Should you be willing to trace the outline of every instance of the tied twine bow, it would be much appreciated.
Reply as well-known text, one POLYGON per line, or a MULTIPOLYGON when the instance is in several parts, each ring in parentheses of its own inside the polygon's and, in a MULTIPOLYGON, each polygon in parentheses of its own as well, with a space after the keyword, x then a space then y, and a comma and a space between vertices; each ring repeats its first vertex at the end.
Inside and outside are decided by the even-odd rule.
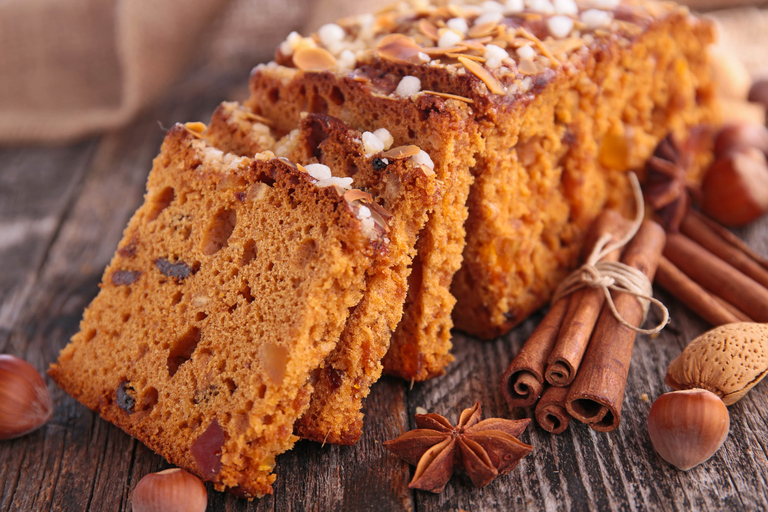
POLYGON ((624 326, 638 333, 645 334, 654 334, 660 332, 669 321, 669 312, 663 303, 653 297, 652 285, 649 279, 640 271, 621 262, 601 261, 607 254, 623 247, 635 236, 644 218, 644 203, 641 189, 636 175, 630 171, 628 175, 632 185, 637 206, 637 214, 628 233, 619 241, 609 244, 613 234, 607 233, 600 237, 584 265, 569 275, 558 287, 552 300, 553 305, 559 299, 585 287, 598 288, 602 289, 613 316, 624 326), (645 321, 651 302, 660 309, 663 317, 660 323, 651 329, 642 329, 627 322, 617 310, 611 295, 611 291, 626 293, 636 296, 643 309, 643 318, 641 325, 645 321))

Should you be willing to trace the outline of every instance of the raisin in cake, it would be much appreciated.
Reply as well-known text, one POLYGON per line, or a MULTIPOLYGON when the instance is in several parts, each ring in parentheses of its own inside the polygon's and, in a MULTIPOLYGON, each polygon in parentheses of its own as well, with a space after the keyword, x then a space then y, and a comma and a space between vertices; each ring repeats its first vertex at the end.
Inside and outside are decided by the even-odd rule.
POLYGON ((294 446, 293 423, 307 410, 312 389, 310 375, 334 349, 351 310, 361 301, 366 284, 366 271, 387 248, 386 232, 376 224, 367 223, 361 204, 345 199, 350 180, 332 178, 319 181, 269 152, 245 159, 213 148, 203 139, 204 124, 176 125, 168 134, 149 176, 145 203, 135 213, 104 276, 99 294, 86 310, 80 328, 49 373, 65 391, 169 460, 209 481, 249 498, 270 493, 276 456, 294 446))
MULTIPOLYGON (((457 5, 422 2, 401 2, 374 15, 357 16, 324 26, 309 38, 292 33, 277 51, 274 62, 253 69, 250 84, 252 109, 284 131, 292 129, 303 111, 328 113, 359 129, 387 128, 394 136, 396 145, 416 144, 433 156, 437 176, 448 190, 419 243, 423 282, 410 294, 406 313, 439 306, 415 290, 450 287, 459 302, 453 313, 456 326, 479 337, 492 337, 506 332, 546 301, 556 285, 576 263, 589 225, 606 205, 630 213, 632 195, 624 172, 630 169, 643 174, 643 165, 659 141, 671 131, 681 136, 690 128, 716 122, 715 96, 705 47, 713 41, 713 26, 674 3, 642 0, 561 1, 557 2, 468 2, 457 5), (465 214, 465 195, 468 216, 462 266, 454 278, 465 231, 458 227, 465 214)), ((429 363, 423 338, 448 336, 449 322, 436 321, 406 334, 402 351, 385 360, 385 368, 393 373, 418 379, 430 376, 440 364, 429 363)), ((446 298, 439 307, 450 308, 452 301, 446 298)), ((695 169, 690 179, 700 179, 695 169)))
MULTIPOLYGON (((378 258, 368 271, 365 296, 352 312, 335 349, 315 373, 310 407, 294 426, 295 433, 304 438, 338 444, 354 444, 362 434, 362 401, 382 372, 381 360, 389 349, 391 336, 401 319, 417 238, 439 198, 439 188, 429 161, 417 147, 391 148, 392 139, 386 130, 364 133, 351 129, 339 120, 326 115, 310 114, 301 120, 299 127, 278 141, 263 119, 235 103, 224 103, 215 112, 206 134, 211 143, 240 155, 246 155, 269 149, 313 170, 321 163, 321 170, 340 178, 351 177, 355 187, 373 195, 392 216, 388 222, 387 235, 389 242, 386 258, 378 258)), ((381 216, 378 204, 370 202, 370 197, 356 192, 350 192, 371 209, 371 215, 381 216)))

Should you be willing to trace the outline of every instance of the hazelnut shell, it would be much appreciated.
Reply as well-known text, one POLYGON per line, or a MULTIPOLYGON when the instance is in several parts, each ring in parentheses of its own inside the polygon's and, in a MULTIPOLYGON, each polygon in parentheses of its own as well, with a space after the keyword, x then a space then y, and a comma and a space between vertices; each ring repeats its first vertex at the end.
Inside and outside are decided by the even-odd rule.
POLYGON ((692 389, 666 393, 657 398, 649 411, 648 428, 651 441, 655 449, 662 458, 679 469, 686 471, 704 462, 713 456, 723 444, 728 435, 730 423, 728 411, 725 405, 719 397, 709 391, 701 389, 692 389))
POLYGON ((737 227, 750 223, 768 211, 768 165, 762 152, 753 146, 732 151, 716 160, 708 170, 703 179, 701 190, 701 209, 719 222, 728 226, 737 227))
POLYGON ((39 372, 27 362, 14 356, 8 355, 0 355, 0 440, 11 439, 22 436, 44 425, 50 418, 53 412, 53 406, 46 384, 39 372))
POLYGON ((132 512, 205 512, 207 505, 207 490, 199 478, 179 468, 173 468, 156 473, 152 473, 143 477, 135 487, 132 497, 132 512))

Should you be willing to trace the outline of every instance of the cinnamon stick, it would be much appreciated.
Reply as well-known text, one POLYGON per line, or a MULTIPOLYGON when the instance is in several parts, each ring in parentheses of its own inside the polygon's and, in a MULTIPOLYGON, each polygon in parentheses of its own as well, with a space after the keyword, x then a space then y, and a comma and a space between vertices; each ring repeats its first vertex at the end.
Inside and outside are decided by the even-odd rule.
POLYGON ((736 315, 721 303, 718 299, 692 280, 666 258, 662 256, 656 273, 655 280, 659 285, 687 306, 694 312, 713 326, 717 326, 741 321, 736 315))
POLYGON ((535 411, 535 416, 538 423, 541 427, 551 433, 556 434, 562 433, 568 427, 571 417, 566 410, 565 401, 570 388, 564 387, 549 386, 543 393, 536 406, 535 411))
MULTIPOLYGON (((636 332, 620 324, 606 304, 601 314, 579 370, 566 399, 566 409, 571 416, 599 431, 611 431, 619 425, 623 398, 636 332)), ((663 228, 654 222, 645 220, 626 249, 621 261, 627 265, 636 268, 652 280, 664 246, 665 236, 663 228)), ((637 297, 624 293, 613 293, 613 300, 618 313, 630 324, 637 326, 643 321, 643 308, 637 297)))
POLYGON ((768 270, 742 250, 724 239, 697 215, 687 215, 680 226, 680 231, 691 239, 735 268, 759 283, 764 287, 768 289, 768 270))
POLYGON ((664 251, 664 256, 684 272, 697 283, 742 311, 756 322, 768 322, 768 290, 755 281, 727 263, 684 235, 677 233, 670 233, 664 251))
MULTIPOLYGON (((555 345, 548 359, 545 377, 548 383, 554 386, 567 386, 571 384, 580 365, 596 323, 602 309, 605 298, 603 290, 596 288, 585 288, 572 293, 570 304, 555 345)), ((612 234, 611 244, 621 239, 632 224, 616 211, 608 209, 603 211, 596 221, 590 237, 592 241, 587 246, 592 248, 604 234, 612 234)), ((605 256, 601 261, 618 261, 620 254, 620 248, 605 256)))
POLYGON ((501 390, 503 395, 510 407, 526 407, 534 404, 542 392, 544 380, 544 372, 547 359, 555 343, 569 304, 569 297, 565 297, 555 303, 512 361, 503 375, 501 381, 501 390))
POLYGON ((764 268, 768 269, 768 259, 755 251, 739 237, 726 228, 697 210, 690 210, 688 215, 694 217, 701 222, 707 225, 711 231, 715 232, 726 242, 740 250, 750 258, 759 264, 764 268))
POLYGON ((754 323, 754 320, 734 306, 721 298, 717 296, 713 296, 724 308, 731 312, 738 320, 738 322, 750 322, 754 323))

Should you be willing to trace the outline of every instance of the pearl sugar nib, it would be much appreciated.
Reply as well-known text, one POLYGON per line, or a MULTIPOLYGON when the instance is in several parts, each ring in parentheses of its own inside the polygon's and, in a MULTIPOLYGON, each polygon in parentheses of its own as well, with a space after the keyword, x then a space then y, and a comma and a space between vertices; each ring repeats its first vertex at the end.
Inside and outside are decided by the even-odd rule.
POLYGON ((148 474, 141 479, 133 491, 132 502, 132 512, 205 512, 207 505, 207 490, 199 478, 179 468, 173 468, 156 473, 148 474))
POLYGON ((10 355, 0 355, 0 440, 11 439, 22 436, 39 428, 49 420, 53 412, 53 405, 46 384, 39 372, 26 361, 10 355))
POLYGON ((721 399, 710 391, 696 388, 688 390, 676 391, 661 395, 653 404, 649 413, 648 424, 649 435, 655 449, 662 458, 679 469, 686 471, 708 460, 719 450, 728 435, 730 423, 728 411, 721 399))

